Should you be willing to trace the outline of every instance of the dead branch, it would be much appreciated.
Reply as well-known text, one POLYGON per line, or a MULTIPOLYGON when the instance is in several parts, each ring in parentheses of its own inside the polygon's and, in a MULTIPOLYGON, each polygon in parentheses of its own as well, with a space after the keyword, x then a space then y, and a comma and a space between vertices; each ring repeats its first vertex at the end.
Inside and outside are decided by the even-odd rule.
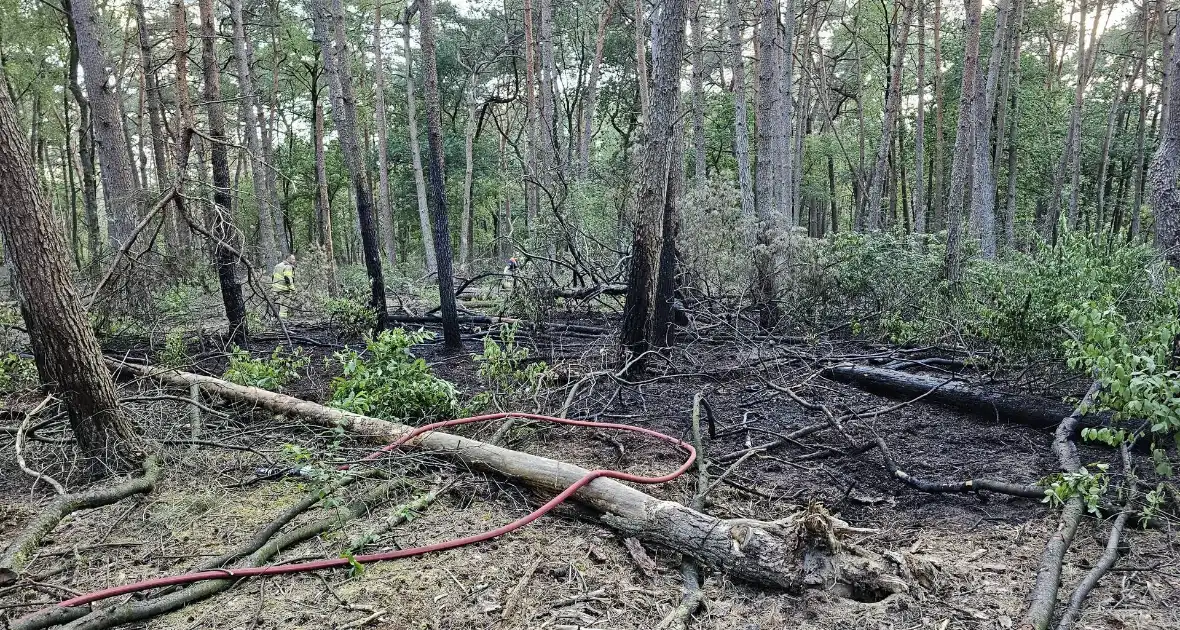
MULTIPOLYGON (((1021 623, 1020 629, 1046 630, 1052 618, 1056 605, 1064 557, 1070 546, 1086 506, 1080 494, 1066 500, 1057 532, 1051 537, 1044 550, 1034 586, 1028 598, 1028 604, 1021 623)), ((1067 473, 1077 472, 1082 466, 1073 437, 1082 414, 1096 396, 1100 388, 1099 382, 1095 381, 1076 408, 1058 424, 1052 448, 1058 457, 1061 468, 1067 473)))
POLYGON ((68 515, 83 509, 92 509, 115 503, 132 495, 150 492, 160 477, 160 461, 156 456, 149 456, 145 462, 143 475, 116 486, 63 495, 57 499, 11 543, 0 560, 0 586, 14 583, 33 552, 43 539, 68 515))
MULTIPOLYGON (((115 626, 145 620, 167 613, 226 590, 238 580, 226 579, 201 582, 176 592, 140 603, 135 601, 92 611, 80 606, 86 615, 73 621, 68 627, 72 630, 106 630, 115 626)), ((344 508, 334 511, 331 515, 303 526, 268 542, 248 557, 241 567, 257 567, 268 563, 280 552, 316 536, 339 528, 348 522, 364 515, 375 506, 386 500, 391 489, 404 481, 396 480, 378 485, 344 508)), ((38 630, 49 626, 30 624, 36 615, 31 615, 14 623, 11 630, 38 630)))
POLYGON ((1035 499, 1039 499, 1045 497, 1045 489, 1035 486, 1029 486, 986 479, 969 479, 961 482, 933 481, 916 477, 898 467, 883 438, 878 437, 874 442, 882 455, 883 463, 891 475, 909 486, 926 493, 975 493, 983 491, 1035 499))
POLYGON ((35 471, 27 466, 22 449, 24 436, 32 418, 41 412, 55 398, 49 394, 36 406, 26 414, 16 432, 15 439, 15 453, 18 466, 22 471, 31 476, 37 481, 44 480, 60 495, 67 495, 65 487, 52 477, 39 471, 35 471))

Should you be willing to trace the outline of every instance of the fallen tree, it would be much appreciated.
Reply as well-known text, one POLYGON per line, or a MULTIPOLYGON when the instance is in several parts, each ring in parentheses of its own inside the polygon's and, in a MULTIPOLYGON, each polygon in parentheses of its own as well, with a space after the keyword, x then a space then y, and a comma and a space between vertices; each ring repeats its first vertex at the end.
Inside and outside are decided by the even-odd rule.
MULTIPOLYGON (((826 368, 821 373, 823 377, 876 394, 898 399, 913 398, 921 395, 925 401, 940 404, 984 419, 1018 423, 1046 431, 1053 430, 1066 418, 1074 415, 1072 407, 1057 401, 1040 397, 1001 391, 989 391, 974 387, 963 381, 945 377, 920 375, 880 367, 840 365, 826 368)), ((1076 421, 1075 433, 1084 428, 1106 426, 1109 415, 1095 414, 1076 421)))
MULTIPOLYGON (((846 550, 838 540, 844 534, 860 531, 830 516, 819 505, 780 521, 766 522, 749 519, 717 519, 675 502, 660 500, 615 480, 599 478, 578 491, 573 498, 600 514, 601 521, 626 537, 634 537, 684 553, 705 565, 751 583, 797 591, 806 588, 829 588, 860 599, 874 600, 909 590, 910 586, 880 557, 863 549, 846 550)), ((196 374, 109 361, 112 368, 126 376, 149 378, 164 384, 185 388, 196 385, 208 394, 234 402, 251 404, 276 414, 294 416, 319 426, 338 427, 376 443, 386 444, 411 431, 412 427, 351 413, 288 396, 196 374)), ((471 468, 492 472, 545 492, 558 492, 572 485, 589 472, 575 465, 442 432, 428 432, 410 442, 408 446, 431 451, 471 468)))

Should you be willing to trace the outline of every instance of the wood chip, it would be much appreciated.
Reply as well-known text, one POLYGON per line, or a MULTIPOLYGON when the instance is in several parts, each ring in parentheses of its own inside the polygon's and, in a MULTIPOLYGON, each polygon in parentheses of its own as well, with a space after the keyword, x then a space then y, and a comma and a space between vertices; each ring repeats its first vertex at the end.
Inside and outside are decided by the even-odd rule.
POLYGON ((643 574, 648 577, 654 577, 656 574, 657 566, 654 560, 650 558, 639 541, 635 538, 625 538, 623 541, 624 545, 643 574))

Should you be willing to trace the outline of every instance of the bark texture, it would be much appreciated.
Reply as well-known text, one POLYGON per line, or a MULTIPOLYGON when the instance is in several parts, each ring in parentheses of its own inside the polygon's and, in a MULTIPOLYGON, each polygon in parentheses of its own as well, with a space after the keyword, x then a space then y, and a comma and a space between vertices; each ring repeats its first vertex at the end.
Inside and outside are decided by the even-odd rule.
POLYGON ((433 221, 434 247, 438 268, 441 316, 443 321, 444 344, 451 349, 462 348, 462 342, 453 285, 452 251, 447 211, 443 166, 443 146, 440 99, 438 81, 433 0, 418 0, 422 51, 423 56, 425 105, 429 151, 429 204, 433 221))
POLYGON ((1164 254, 1173 267, 1180 269, 1180 113, 1180 34, 1180 28, 1175 28, 1172 35, 1173 47, 1166 65, 1167 74, 1166 79, 1169 84, 1167 110, 1171 112, 1161 130, 1161 140, 1151 163, 1147 178, 1151 187, 1151 197, 1155 218, 1154 236, 1156 245, 1164 254))
POLYGON ((22 313, 29 335, 39 376, 43 384, 60 394, 66 403, 71 426, 83 453, 112 468, 119 467, 134 434, 129 420, 120 414, 114 384, 102 363, 101 350, 71 279, 68 250, 61 228, 53 218, 32 163, 26 136, 20 127, 14 106, 6 91, 0 90, 0 203, 4 208, 0 215, 0 229, 5 245, 6 262, 14 268, 22 302, 22 313))

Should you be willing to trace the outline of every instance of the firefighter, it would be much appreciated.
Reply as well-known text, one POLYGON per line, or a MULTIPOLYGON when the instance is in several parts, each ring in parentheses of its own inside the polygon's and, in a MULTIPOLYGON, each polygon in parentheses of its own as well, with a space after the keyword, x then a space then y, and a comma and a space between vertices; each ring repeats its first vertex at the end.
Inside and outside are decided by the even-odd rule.
POLYGON ((289 254, 284 260, 275 265, 272 276, 272 289, 275 295, 275 300, 278 305, 278 318, 284 319, 288 317, 292 294, 295 290, 294 281, 294 270, 296 259, 295 254, 289 254))

